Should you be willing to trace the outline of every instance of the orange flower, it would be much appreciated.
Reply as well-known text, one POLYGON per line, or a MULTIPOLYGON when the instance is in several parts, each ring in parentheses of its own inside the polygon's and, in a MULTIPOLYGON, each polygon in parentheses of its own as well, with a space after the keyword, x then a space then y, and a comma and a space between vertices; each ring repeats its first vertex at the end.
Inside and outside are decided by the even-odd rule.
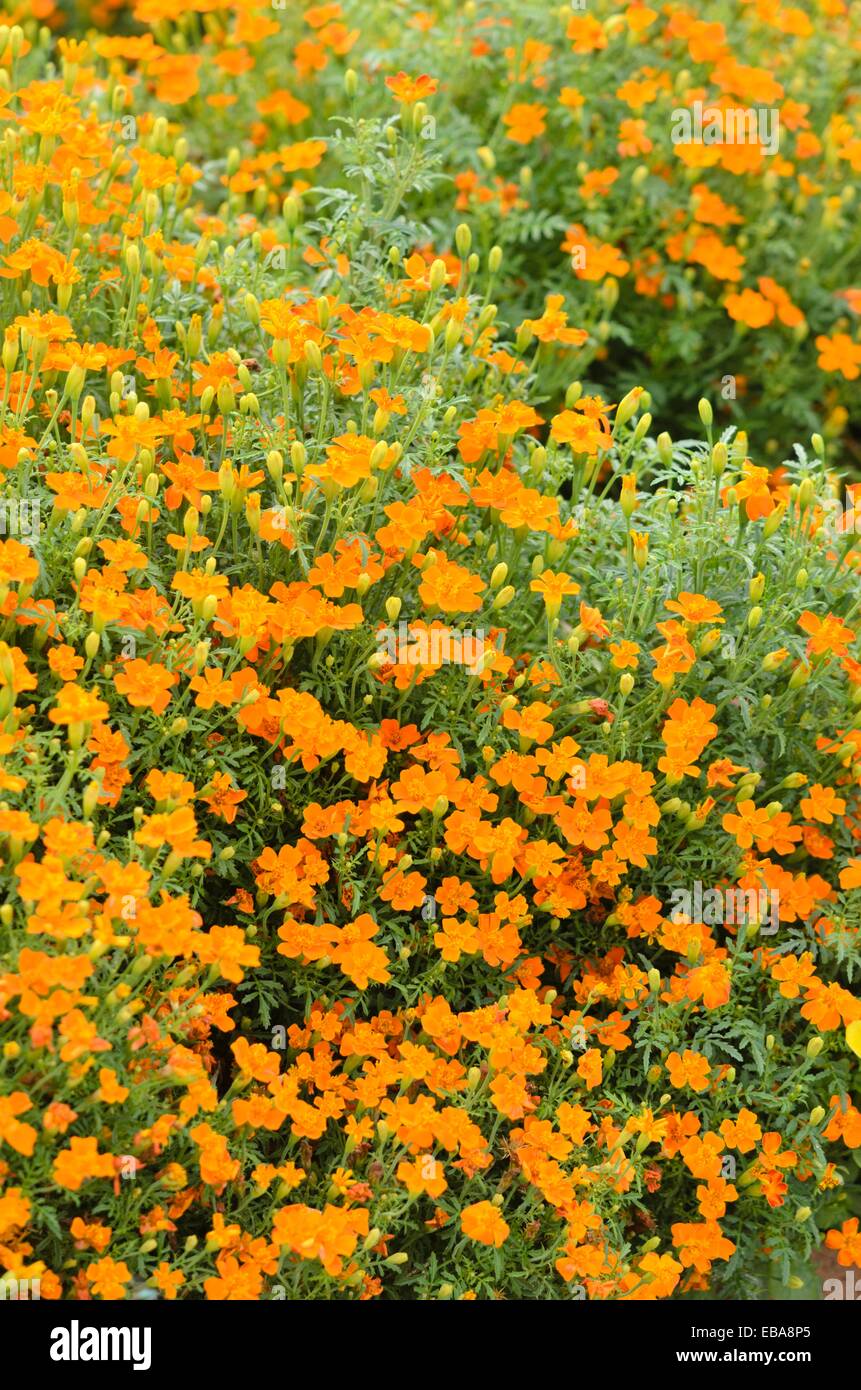
POLYGON ((385 85, 400 102, 410 105, 435 93, 438 86, 437 80, 425 74, 412 78, 403 71, 399 71, 397 75, 385 78, 385 85))
POLYGON ((770 815, 768 808, 757 808, 751 798, 738 803, 737 814, 727 813, 722 820, 723 828, 733 834, 740 849, 750 849, 755 841, 758 851, 764 854, 773 851, 779 854, 791 853, 797 843, 802 837, 801 829, 791 825, 791 816, 783 811, 770 815))
MULTIPOLYGON (((746 514, 749 520, 754 521, 771 515, 775 508, 774 497, 768 485, 769 471, 765 468, 756 466, 747 458, 742 465, 742 477, 733 485, 738 501, 744 503, 746 514)), ((726 501, 726 489, 723 496, 726 501)))
POLYGON ((547 108, 536 103, 516 103, 501 117, 507 129, 507 137, 514 142, 523 145, 528 144, 544 133, 547 108))
POLYGON ((442 1163, 426 1153, 418 1156, 413 1162, 401 1160, 396 1171, 396 1176, 413 1196, 424 1194, 434 1198, 441 1196, 448 1186, 444 1175, 442 1163))
POLYGON ((638 665, 639 644, 625 639, 609 643, 609 650, 612 655, 612 664, 617 670, 636 669, 638 665))
POLYGON ((830 653, 838 657, 847 656, 849 644, 855 640, 855 633, 843 623, 841 619, 830 613, 822 618, 807 609, 798 621, 798 625, 809 637, 806 650, 809 656, 824 655, 830 653))
POLYGON ((125 1285, 131 1280, 132 1275, 124 1261, 116 1261, 106 1256, 99 1260, 91 1263, 86 1268, 86 1278, 92 1288, 93 1293, 104 1299, 112 1300, 123 1299, 125 1295, 125 1285))
POLYGON ((77 1192, 83 1183, 97 1177, 110 1178, 114 1177, 114 1158, 109 1154, 99 1154, 97 1139, 92 1137, 84 1138, 72 1137, 69 1148, 58 1152, 53 1163, 53 1177, 57 1185, 70 1191, 77 1192))
POLYGON ((720 1130, 728 1146, 737 1149, 742 1153, 750 1152, 755 1148, 756 1144, 763 1135, 755 1114, 742 1106, 736 1120, 725 1119, 721 1125, 720 1130))
POLYGON ((768 325, 775 317, 775 307, 765 296, 749 289, 744 289, 741 293, 728 295, 724 302, 728 313, 731 318, 752 328, 758 328, 768 325))
POLYGON ((580 592, 580 586, 563 572, 557 574, 545 569, 539 576, 531 581, 529 589, 542 595, 548 618, 553 619, 559 615, 563 597, 580 592))
POLYGON ((150 1283, 160 1291, 167 1301, 173 1301, 177 1298, 178 1290, 185 1282, 185 1274, 180 1270, 172 1270, 169 1264, 165 1261, 161 1261, 151 1277, 150 1283))
POLYGON ((68 726, 71 734, 73 730, 81 731, 90 724, 106 719, 109 713, 109 706, 92 692, 84 690, 76 684, 68 683, 63 686, 57 697, 55 706, 49 713, 49 720, 54 724, 68 726))
POLYGON ((802 813, 809 818, 814 819, 824 824, 831 825, 836 817, 842 817, 846 809, 846 801, 837 795, 832 788, 828 788, 819 783, 815 783, 810 788, 807 796, 801 799, 800 806, 802 813))
POLYGON ((163 713, 170 701, 170 690, 178 681, 178 675, 159 663, 137 658, 125 662, 114 678, 114 684, 118 692, 126 697, 134 708, 149 708, 156 714, 163 713))
POLYGON ((441 610, 448 613, 477 611, 482 605, 480 594, 485 586, 480 576, 474 574, 467 569, 451 561, 441 552, 432 551, 430 562, 423 570, 418 594, 429 611, 441 610))
POLYGON ((130 1093, 128 1088, 119 1084, 116 1073, 112 1068, 101 1068, 99 1072, 99 1088, 97 1092, 98 1098, 102 1101, 109 1104, 121 1104, 127 1099, 130 1093))
POLYGON ((247 798, 248 792, 234 787, 230 776, 224 773, 214 773, 208 790, 202 793, 201 798, 210 808, 213 813, 221 818, 228 824, 233 824, 236 818, 238 807, 247 798))
POLYGON ((510 1233, 510 1228, 501 1215, 497 1207, 487 1200, 473 1203, 463 1208, 460 1215, 461 1227, 465 1235, 480 1243, 498 1248, 502 1246, 510 1233))
POLYGON ((565 300, 563 294, 551 294, 546 297, 545 308, 541 318, 524 320, 520 327, 528 329, 540 343, 548 343, 557 342, 567 346, 579 346, 587 340, 588 336, 585 330, 572 328, 567 325, 567 314, 560 309, 565 300))
POLYGON ((28 1157, 32 1154, 38 1131, 29 1123, 21 1121, 16 1117, 32 1109, 32 1105, 26 1093, 22 1091, 15 1091, 4 1097, 0 1097, 0 1139, 18 1152, 28 1157))
POLYGON ((827 1248, 837 1251, 837 1260, 840 1265, 847 1268, 854 1266, 861 1267, 861 1233, 859 1233, 859 1218, 853 1217, 845 1220, 839 1230, 833 1228, 826 1233, 825 1244, 827 1248))
POLYGON ((709 1084, 710 1068, 707 1058, 687 1048, 682 1055, 673 1050, 667 1057, 666 1066, 670 1076, 670 1081, 674 1088, 681 1089, 687 1086, 698 1092, 706 1090, 709 1084))
POLYGON ((848 334, 838 332, 829 337, 825 335, 818 335, 814 343, 819 351, 818 366, 825 372, 839 372, 848 380, 856 380, 861 374, 861 344, 856 343, 848 334))
POLYGON ((722 608, 717 602, 702 595, 681 591, 676 599, 667 600, 665 604, 666 608, 679 614, 687 622, 694 625, 706 622, 712 624, 723 623, 722 608))
POLYGON ((148 849, 159 849, 165 844, 170 845, 172 853, 180 858, 194 857, 208 859, 211 854, 211 847, 207 841, 198 840, 196 820, 190 807, 183 806, 169 813, 156 813, 146 818, 135 833, 135 842, 148 849))
POLYGON ((222 976, 233 983, 240 983, 244 977, 244 966, 259 966, 260 952, 258 947, 246 944, 244 931, 236 926, 214 926, 204 935, 195 940, 195 950, 202 963, 215 967, 222 976))
POLYGON ((371 916, 365 913, 341 930, 331 956, 333 962, 339 966, 344 974, 361 990, 366 989, 371 980, 385 984, 391 977, 388 968, 388 957, 383 949, 371 943, 379 928, 371 916))
POLYGON ((356 1248, 359 1238, 367 1236, 369 1231, 369 1214, 366 1207, 352 1208, 327 1205, 322 1211, 300 1204, 282 1208, 276 1213, 272 1230, 272 1242, 277 1246, 287 1248, 301 1259, 319 1260, 326 1272, 336 1277, 342 1274, 345 1260, 351 1257, 356 1248))

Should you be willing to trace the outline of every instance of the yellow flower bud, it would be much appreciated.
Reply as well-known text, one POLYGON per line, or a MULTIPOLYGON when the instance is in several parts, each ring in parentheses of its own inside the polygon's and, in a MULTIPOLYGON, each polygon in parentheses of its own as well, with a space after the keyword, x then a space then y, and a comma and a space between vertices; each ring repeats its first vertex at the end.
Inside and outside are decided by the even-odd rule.
POLYGON ((432 262, 428 276, 428 281, 431 292, 437 292, 445 285, 447 278, 447 272, 445 263, 442 259, 438 258, 432 262))
POLYGON ((303 352, 304 358, 309 367, 316 372, 322 372, 322 356, 321 351, 317 343, 312 340, 305 341, 303 352))
POLYGON ((811 675, 811 669, 803 663, 800 663, 794 671, 788 683, 788 687, 793 690, 801 688, 808 683, 811 675))
POLYGON ((643 391, 643 387, 635 387, 621 399, 616 410, 614 429, 624 425, 638 411, 643 391))
POLYGON ((720 629, 714 628, 704 634, 699 643, 697 649, 698 655, 705 656, 711 653, 718 645, 721 639, 721 633, 720 629))
POLYGON ((797 499, 800 510, 803 511, 809 507, 815 496, 815 485, 813 479, 808 476, 803 479, 798 487, 797 499))

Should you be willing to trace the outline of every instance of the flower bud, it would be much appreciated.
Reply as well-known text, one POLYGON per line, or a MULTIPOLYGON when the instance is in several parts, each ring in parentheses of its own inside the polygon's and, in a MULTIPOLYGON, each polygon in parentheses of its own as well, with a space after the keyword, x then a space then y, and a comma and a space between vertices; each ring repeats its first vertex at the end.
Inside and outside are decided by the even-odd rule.
POLYGON ((793 672, 788 683, 788 687, 793 690, 798 689, 807 684, 810 679, 811 673, 811 669, 803 663, 799 663, 793 672))
POLYGON ((728 452, 726 444, 722 441, 718 441, 713 447, 711 457, 712 474, 715 478, 719 478, 725 470, 728 459, 728 452))
POLYGON ((303 352, 304 358, 310 369, 316 372, 321 372, 323 367, 321 351, 317 343, 312 340, 305 341, 303 352))
POLYGON ((798 487, 797 500, 800 510, 804 511, 809 507, 815 496, 815 485, 813 479, 807 475, 801 482, 798 487))
POLYGON ((639 410, 640 400, 643 393, 643 388, 635 387, 624 396, 617 407, 615 417, 615 428, 624 425, 639 410))
POLYGON ((707 656, 717 647, 721 639, 721 633, 720 629, 714 628, 706 632, 700 640, 697 647, 697 653, 701 656, 707 656))
POLYGON ((442 259, 438 258, 432 262, 428 277, 428 281, 431 292, 437 292, 445 285, 447 278, 447 272, 445 263, 442 259))

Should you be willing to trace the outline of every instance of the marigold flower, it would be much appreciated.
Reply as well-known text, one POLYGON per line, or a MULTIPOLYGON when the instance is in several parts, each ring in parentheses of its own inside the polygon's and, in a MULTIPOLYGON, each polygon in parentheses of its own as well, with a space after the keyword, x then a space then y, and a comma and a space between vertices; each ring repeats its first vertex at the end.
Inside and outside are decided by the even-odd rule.
POLYGON ((488 1201, 478 1201, 462 1209, 460 1216, 461 1227, 465 1235, 480 1243, 499 1248, 503 1245, 510 1232, 510 1228, 501 1215, 497 1207, 488 1201))

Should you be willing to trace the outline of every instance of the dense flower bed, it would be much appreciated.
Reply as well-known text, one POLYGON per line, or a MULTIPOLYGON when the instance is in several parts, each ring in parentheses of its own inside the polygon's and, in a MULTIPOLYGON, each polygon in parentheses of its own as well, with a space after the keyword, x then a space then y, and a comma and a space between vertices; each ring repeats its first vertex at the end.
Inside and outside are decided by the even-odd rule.
POLYGON ((859 39, 840 0, 807 13, 773 4, 726 5, 707 23, 680 7, 410 6, 171 6, 93 7, 93 32, 71 36, 47 3, 0 32, 2 359, 0 595, 0 1266, 9 1287, 38 1279, 41 1298, 647 1298, 805 1291, 810 1252, 824 1241, 845 1268, 861 1262, 858 946, 861 815, 861 673, 856 512, 837 475, 852 381, 859 375, 850 178, 861 148, 850 70, 859 39), (779 105, 787 148, 671 143, 671 108, 718 95, 779 105))
MULTIPOLYGON (((493 290, 503 318, 512 326, 538 314, 548 294, 563 294, 574 322, 588 333, 575 362, 614 400, 647 380, 661 428, 692 430, 698 397, 710 395, 720 424, 736 423, 775 464, 796 438, 821 426, 833 438, 843 432, 861 373, 861 234, 856 205, 861 156, 858 11, 843 0, 816 0, 803 7, 766 0, 722 0, 703 7, 582 0, 553 7, 544 0, 435 0, 430 4, 210 4, 183 5, 145 0, 128 7, 110 2, 92 5, 92 19, 105 26, 119 14, 122 33, 98 39, 82 66, 119 84, 111 146, 138 147, 137 126, 161 112, 189 142, 192 198, 217 206, 227 147, 231 215, 278 238, 278 193, 311 188, 305 213, 311 238, 348 256, 358 289, 366 236, 392 240, 404 251, 454 251, 454 227, 466 217, 483 256, 497 243, 506 253, 493 290), (416 132, 408 148, 382 138, 397 115, 416 132), (345 102, 342 81, 348 63, 357 71, 356 91, 345 102)), ((141 188, 158 187, 165 171, 141 169, 141 188)), ((40 0, 40 18, 62 23, 50 0, 40 0)), ((571 379, 544 373, 547 390, 571 379)))

